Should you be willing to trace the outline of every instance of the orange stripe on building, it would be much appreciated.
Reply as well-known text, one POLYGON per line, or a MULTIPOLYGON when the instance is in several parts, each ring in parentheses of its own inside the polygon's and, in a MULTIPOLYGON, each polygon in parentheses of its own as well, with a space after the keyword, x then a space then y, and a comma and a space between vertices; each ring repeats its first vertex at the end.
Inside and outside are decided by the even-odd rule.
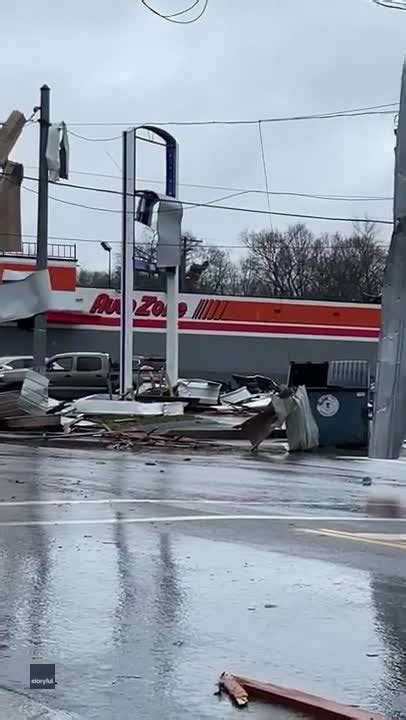
POLYGON ((213 300, 209 309, 206 319, 210 320, 215 319, 216 314, 219 306, 221 302, 220 300, 213 300))
POLYGON ((380 326, 380 309, 375 307, 368 308, 355 306, 351 307, 327 306, 320 304, 311 305, 296 303, 290 304, 273 301, 264 302, 260 301, 247 302, 242 300, 234 300, 226 303, 226 307, 220 318, 225 321, 256 322, 267 323, 310 324, 314 325, 360 327, 376 328, 380 326))
MULTIPOLYGON (((52 290, 65 291, 76 291, 76 267, 62 267, 49 264, 48 267, 51 286, 52 290)), ((0 268, 0 282, 1 284, 4 270, 8 270, 22 272, 34 272, 36 268, 34 263, 15 263, 6 258, 2 258, 2 264, 0 268)))
POLYGON ((228 301, 222 300, 220 300, 212 319, 214 320, 218 320, 222 319, 223 314, 228 304, 228 301))

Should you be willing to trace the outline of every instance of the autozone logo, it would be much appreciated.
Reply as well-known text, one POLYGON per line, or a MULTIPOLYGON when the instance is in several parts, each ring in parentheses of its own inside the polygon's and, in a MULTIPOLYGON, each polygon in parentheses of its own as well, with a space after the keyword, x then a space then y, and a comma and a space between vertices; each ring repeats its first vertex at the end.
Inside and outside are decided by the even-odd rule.
MULTIPOLYGON (((167 311, 167 305, 155 295, 143 295, 140 301, 133 299, 133 314, 137 317, 148 317, 161 318, 166 317, 167 311)), ((93 302, 89 312, 94 315, 120 315, 121 311, 121 302, 120 298, 112 297, 106 293, 100 293, 93 302)), ((179 302, 178 307, 178 314, 179 318, 185 317, 189 306, 184 302, 179 302)))

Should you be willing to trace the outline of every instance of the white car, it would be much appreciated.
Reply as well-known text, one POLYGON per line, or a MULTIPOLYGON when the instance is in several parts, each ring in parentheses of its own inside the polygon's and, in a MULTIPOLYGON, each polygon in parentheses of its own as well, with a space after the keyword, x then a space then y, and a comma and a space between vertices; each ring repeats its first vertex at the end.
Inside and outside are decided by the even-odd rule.
POLYGON ((0 390, 10 390, 21 386, 24 380, 27 370, 32 368, 33 362, 33 356, 2 356, 0 359, 0 390))

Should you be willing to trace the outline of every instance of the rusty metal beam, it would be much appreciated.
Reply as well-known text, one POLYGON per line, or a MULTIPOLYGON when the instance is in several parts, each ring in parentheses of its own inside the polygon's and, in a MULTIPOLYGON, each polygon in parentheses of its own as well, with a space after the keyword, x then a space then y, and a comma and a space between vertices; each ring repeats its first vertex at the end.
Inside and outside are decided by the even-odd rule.
POLYGON ((310 716, 322 720, 387 720, 383 715, 330 701, 317 696, 296 690, 290 689, 267 683, 263 683, 247 678, 233 675, 234 679, 247 691, 249 698, 257 698, 261 700, 286 707, 303 712, 310 716))

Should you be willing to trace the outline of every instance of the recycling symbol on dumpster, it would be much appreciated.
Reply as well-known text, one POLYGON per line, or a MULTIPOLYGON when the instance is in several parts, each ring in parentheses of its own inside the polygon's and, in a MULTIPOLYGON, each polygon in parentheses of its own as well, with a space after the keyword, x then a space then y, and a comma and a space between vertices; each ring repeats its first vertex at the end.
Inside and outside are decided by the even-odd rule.
POLYGON ((340 405, 338 398, 331 394, 326 394, 321 396, 320 396, 317 402, 317 412, 324 417, 333 417, 338 412, 340 405))

